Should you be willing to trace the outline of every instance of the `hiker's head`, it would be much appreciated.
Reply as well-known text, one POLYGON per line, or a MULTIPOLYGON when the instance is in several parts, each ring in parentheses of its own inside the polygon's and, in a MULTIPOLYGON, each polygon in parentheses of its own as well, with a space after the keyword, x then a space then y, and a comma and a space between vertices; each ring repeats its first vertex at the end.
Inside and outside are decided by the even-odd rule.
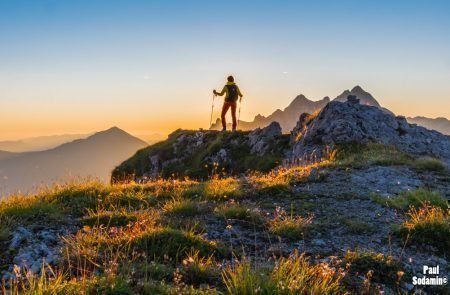
POLYGON ((227 77, 228 82, 234 82, 234 77, 230 75, 230 76, 227 77))

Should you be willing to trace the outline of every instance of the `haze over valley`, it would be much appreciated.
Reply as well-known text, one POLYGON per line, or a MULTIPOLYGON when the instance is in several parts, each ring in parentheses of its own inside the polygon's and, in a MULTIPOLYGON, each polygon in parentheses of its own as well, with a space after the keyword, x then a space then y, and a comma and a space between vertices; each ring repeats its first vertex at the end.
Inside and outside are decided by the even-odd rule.
POLYGON ((36 191, 39 187, 48 186, 54 183, 61 183, 82 180, 88 178, 98 179, 105 182, 109 181, 111 171, 120 163, 132 155, 139 149, 145 147, 147 143, 135 137, 116 127, 96 133, 83 139, 78 139, 58 146, 48 150, 42 151, 18 153, 0 152, 0 196, 6 196, 11 193, 19 191, 24 193, 36 191))

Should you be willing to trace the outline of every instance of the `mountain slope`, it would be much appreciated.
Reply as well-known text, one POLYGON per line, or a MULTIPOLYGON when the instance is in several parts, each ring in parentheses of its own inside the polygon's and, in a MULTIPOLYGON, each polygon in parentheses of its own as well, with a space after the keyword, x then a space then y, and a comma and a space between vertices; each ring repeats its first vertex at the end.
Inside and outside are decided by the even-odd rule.
POLYGON ((52 182, 66 181, 79 177, 97 177, 103 180, 108 180, 112 169, 139 149, 145 147, 146 143, 118 128, 114 127, 105 131, 99 132, 85 139, 79 139, 69 143, 64 144, 53 149, 39 152, 33 152, 18 154, 12 158, 6 159, 0 161, 0 193, 5 195, 16 190, 27 191, 41 184, 48 184, 52 182))

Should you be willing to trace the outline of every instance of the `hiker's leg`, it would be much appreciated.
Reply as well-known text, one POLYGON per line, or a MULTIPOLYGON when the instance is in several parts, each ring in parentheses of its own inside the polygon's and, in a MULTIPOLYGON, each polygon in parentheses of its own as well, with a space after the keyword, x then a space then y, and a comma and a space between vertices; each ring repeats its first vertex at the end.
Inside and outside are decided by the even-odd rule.
POLYGON ((231 108, 232 120, 233 124, 232 122, 232 129, 233 131, 236 130, 237 125, 236 116, 237 103, 235 102, 231 104, 231 108))
POLYGON ((226 120, 225 116, 227 112, 230 107, 230 104, 228 102, 224 102, 221 114, 222 130, 225 131, 226 129, 226 120))

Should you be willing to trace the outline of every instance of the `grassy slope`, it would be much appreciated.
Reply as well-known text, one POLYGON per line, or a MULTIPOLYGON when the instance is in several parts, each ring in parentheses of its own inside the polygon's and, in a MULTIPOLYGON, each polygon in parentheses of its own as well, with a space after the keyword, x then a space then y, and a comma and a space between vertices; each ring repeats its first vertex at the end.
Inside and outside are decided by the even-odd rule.
MULTIPOLYGON (((401 267, 392 258, 376 253, 350 253, 337 264, 324 265, 311 263, 304 255, 293 253, 292 259, 280 258, 276 268, 271 261, 258 266, 252 261, 247 261, 240 248, 233 247, 226 241, 217 241, 204 235, 205 220, 219 229, 228 228, 229 220, 240 220, 255 230, 267 232, 272 241, 297 239, 313 229, 307 210, 302 213, 276 211, 274 215, 261 214, 260 208, 252 208, 240 203, 250 199, 263 199, 267 197, 273 203, 273 196, 283 198, 299 198, 292 189, 293 184, 306 181, 312 168, 323 167, 360 167, 371 163, 390 165, 415 165, 414 159, 387 148, 373 146, 339 154, 334 158, 307 167, 297 168, 264 174, 251 174, 244 178, 222 177, 217 174, 205 181, 163 179, 140 185, 135 183, 110 185, 93 182, 57 187, 35 196, 16 196, 0 203, 0 248, 6 246, 12 230, 19 225, 61 226, 76 221, 79 229, 72 236, 64 237, 63 250, 64 256, 60 260, 57 271, 41 278, 12 281, 11 287, 25 294, 47 293, 56 294, 197 294, 215 294, 219 292, 234 294, 252 294, 253 290, 258 289, 269 294, 286 294, 286 287, 294 292, 332 294, 360 287, 348 284, 359 274, 374 270, 373 281, 394 285, 395 278, 382 275, 402 272, 401 267), (332 267, 343 267, 346 274, 343 279, 342 274, 332 267), (239 263, 229 264, 239 258, 239 263)), ((424 238, 413 240, 416 245, 430 244, 438 240, 437 248, 445 251, 449 241, 449 212, 442 209, 444 200, 435 194, 421 190, 407 197, 400 196, 402 208, 408 209, 408 205, 421 206, 428 201, 431 205, 439 204, 438 209, 415 209, 405 212, 406 220, 400 231, 400 237, 406 231, 424 238)), ((230 139, 215 136, 209 147, 213 149, 215 143, 230 139)), ((6 249, 0 249, 0 261, 8 259, 6 249)), ((166 142, 152 147, 168 151, 166 142)))

